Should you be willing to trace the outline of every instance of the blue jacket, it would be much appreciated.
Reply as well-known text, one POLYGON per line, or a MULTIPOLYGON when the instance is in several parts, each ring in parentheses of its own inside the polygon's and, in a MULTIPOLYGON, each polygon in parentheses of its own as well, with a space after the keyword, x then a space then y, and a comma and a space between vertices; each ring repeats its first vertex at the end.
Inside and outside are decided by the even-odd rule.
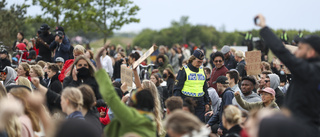
POLYGON ((67 119, 80 119, 85 120, 81 112, 80 111, 76 111, 72 113, 65 118, 67 119))
POLYGON ((65 61, 69 59, 69 55, 70 45, 71 47, 70 42, 67 36, 65 36, 61 44, 60 44, 55 41, 54 41, 50 44, 50 48, 52 51, 56 49, 55 54, 54 60, 58 57, 62 57, 64 60, 65 61))
POLYGON ((215 124, 219 123, 219 128, 223 130, 222 119, 223 108, 228 105, 232 105, 232 100, 234 97, 234 95, 231 89, 232 88, 228 88, 221 94, 222 100, 220 106, 217 113, 210 118, 207 124, 211 126, 215 124))

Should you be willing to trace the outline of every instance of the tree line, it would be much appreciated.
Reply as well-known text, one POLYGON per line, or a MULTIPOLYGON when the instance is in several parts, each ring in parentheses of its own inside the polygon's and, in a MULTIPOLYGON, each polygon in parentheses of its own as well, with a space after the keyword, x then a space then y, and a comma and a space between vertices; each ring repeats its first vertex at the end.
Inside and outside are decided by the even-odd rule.
MULTIPOLYGON (((245 34, 246 32, 236 30, 232 32, 228 32, 224 30, 220 30, 216 29, 217 28, 213 26, 199 25, 193 25, 188 22, 188 16, 182 16, 179 21, 172 21, 170 27, 159 30, 160 31, 149 29, 144 29, 137 35, 133 41, 133 45, 142 46, 140 47, 146 48, 150 47, 154 43, 158 45, 165 45, 170 47, 175 44, 190 44, 192 43, 199 46, 207 46, 207 47, 211 46, 216 45, 220 48, 225 45, 240 45, 244 39, 244 36, 240 33, 245 34)), ((299 30, 286 30, 288 36, 290 41, 298 34, 299 30)), ((312 32, 305 30, 301 30, 304 36, 314 34, 320 35, 320 31, 316 31, 312 32)), ((247 30, 252 32, 253 37, 259 37, 259 30, 252 29, 254 30, 247 30)), ((279 37, 282 33, 282 29, 273 30, 279 37)))
POLYGON ((135 17, 140 8, 130 0, 30 0, 32 4, 26 4, 29 0, 25 0, 23 4, 15 5, 17 4, 11 5, 8 10, 6 0, 2 0, 0 3, 0 31, 2 32, 0 35, 0 40, 7 46, 11 45, 14 40, 16 40, 17 33, 21 31, 25 33, 25 37, 35 37, 37 31, 43 23, 50 25, 53 31, 56 26, 62 26, 68 35, 78 34, 82 34, 89 39, 102 38, 106 41, 108 37, 112 36, 114 31, 120 29, 124 25, 131 23, 137 23, 141 20, 135 17), (41 7, 41 12, 35 16, 27 16, 27 9, 32 8, 31 5, 41 7))

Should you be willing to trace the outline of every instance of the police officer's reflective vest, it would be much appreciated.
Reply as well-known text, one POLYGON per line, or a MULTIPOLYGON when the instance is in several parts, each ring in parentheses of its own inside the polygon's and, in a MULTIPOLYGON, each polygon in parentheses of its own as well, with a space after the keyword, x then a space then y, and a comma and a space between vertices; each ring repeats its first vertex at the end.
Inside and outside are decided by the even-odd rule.
POLYGON ((301 38, 303 37, 303 33, 299 33, 298 35, 300 39, 301 38))
POLYGON ((281 35, 281 39, 285 41, 287 41, 288 40, 287 33, 285 33, 281 35))
POLYGON ((196 97, 200 97, 204 95, 206 93, 203 91, 203 87, 205 82, 205 75, 202 65, 199 69, 199 73, 198 71, 197 73, 190 70, 186 64, 184 67, 186 74, 186 80, 184 84, 184 86, 182 90, 182 94, 186 95, 187 96, 196 97))
POLYGON ((246 33, 245 40, 252 40, 252 34, 246 33))

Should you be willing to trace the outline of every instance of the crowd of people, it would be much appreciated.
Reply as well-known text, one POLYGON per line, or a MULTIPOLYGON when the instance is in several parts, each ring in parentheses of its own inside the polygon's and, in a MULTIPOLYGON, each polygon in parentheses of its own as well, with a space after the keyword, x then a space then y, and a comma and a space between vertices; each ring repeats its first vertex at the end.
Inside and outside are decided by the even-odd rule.
POLYGON ((24 51, 14 55, 5 50, 0 51, 1 60, 0 65, 1 78, 0 89, 0 137, 27 137, 58 136, 99 137, 103 136, 114 137, 205 137, 209 136, 234 137, 262 137, 266 136, 279 137, 313 137, 320 136, 320 107, 319 100, 320 80, 317 76, 320 71, 320 37, 313 35, 301 38, 298 45, 298 50, 293 53, 286 49, 283 42, 266 26, 264 16, 258 15, 260 21, 257 25, 261 27, 260 35, 277 58, 269 61, 263 56, 261 66, 261 74, 255 75, 247 75, 246 58, 243 51, 238 51, 226 45, 219 50, 213 45, 211 54, 204 46, 197 46, 193 44, 177 44, 169 48, 163 45, 159 46, 154 58, 145 60, 137 67, 132 66, 144 54, 140 48, 128 45, 124 48, 107 43, 94 53, 81 45, 72 46, 62 27, 56 27, 54 35, 50 33, 50 28, 47 24, 43 24, 37 33, 37 37, 29 42, 24 37, 23 32, 19 32, 12 48, 15 51, 24 51), (132 83, 121 82, 121 69, 122 65, 132 70, 132 83), (141 68, 149 64, 154 64, 149 69, 141 68), (11 65, 18 61, 17 66, 11 65))

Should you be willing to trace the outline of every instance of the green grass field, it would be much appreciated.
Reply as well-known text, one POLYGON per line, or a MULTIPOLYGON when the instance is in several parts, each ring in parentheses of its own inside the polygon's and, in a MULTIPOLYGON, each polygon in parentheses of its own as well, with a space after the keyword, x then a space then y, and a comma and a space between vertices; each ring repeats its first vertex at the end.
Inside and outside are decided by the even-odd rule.
MULTIPOLYGON (((124 47, 129 43, 131 44, 133 42, 133 38, 123 37, 113 37, 108 39, 107 40, 107 41, 111 41, 111 44, 115 44, 117 46, 119 44, 123 47, 124 47)), ((103 40, 104 39, 101 39, 90 43, 90 45, 93 51, 95 52, 96 50, 97 49, 103 46, 104 45, 103 40)))

